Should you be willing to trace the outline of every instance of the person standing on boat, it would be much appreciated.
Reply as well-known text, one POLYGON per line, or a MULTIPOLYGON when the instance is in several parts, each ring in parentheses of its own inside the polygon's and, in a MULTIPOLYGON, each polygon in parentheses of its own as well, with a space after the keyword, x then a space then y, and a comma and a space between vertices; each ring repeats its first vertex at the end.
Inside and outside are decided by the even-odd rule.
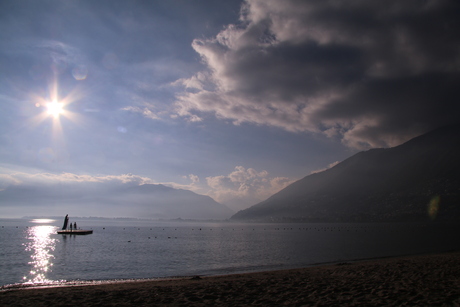
POLYGON ((72 232, 72 223, 70 223, 70 229, 72 232))
POLYGON ((74 224, 74 229, 77 230, 77 225, 75 221, 74 224))

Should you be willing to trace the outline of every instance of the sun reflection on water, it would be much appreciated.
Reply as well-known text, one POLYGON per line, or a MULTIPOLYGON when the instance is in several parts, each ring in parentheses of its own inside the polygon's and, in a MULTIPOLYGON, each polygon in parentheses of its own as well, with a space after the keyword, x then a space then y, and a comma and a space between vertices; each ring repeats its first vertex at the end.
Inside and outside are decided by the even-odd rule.
POLYGON ((27 236, 28 242, 24 243, 25 249, 28 252, 32 252, 31 257, 31 261, 27 263, 32 266, 28 276, 24 276, 23 279, 25 283, 41 284, 46 283, 52 283, 52 280, 47 279, 47 273, 52 269, 54 256, 53 252, 55 249, 56 239, 52 238, 51 234, 55 233, 57 227, 53 226, 41 225, 39 226, 34 226, 27 229, 27 236))

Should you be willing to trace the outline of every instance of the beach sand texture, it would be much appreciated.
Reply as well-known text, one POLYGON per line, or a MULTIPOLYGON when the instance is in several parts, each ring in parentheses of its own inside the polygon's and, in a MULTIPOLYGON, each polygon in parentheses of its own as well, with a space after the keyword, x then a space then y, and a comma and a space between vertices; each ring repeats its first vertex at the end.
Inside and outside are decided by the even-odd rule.
POLYGON ((460 306, 460 251, 443 254, 388 258, 384 259, 337 264, 299 269, 195 278, 186 278, 151 281, 140 281, 99 285, 13 290, 0 292, 0 306, 246 306, 250 305, 269 306, 402 306, 460 306))

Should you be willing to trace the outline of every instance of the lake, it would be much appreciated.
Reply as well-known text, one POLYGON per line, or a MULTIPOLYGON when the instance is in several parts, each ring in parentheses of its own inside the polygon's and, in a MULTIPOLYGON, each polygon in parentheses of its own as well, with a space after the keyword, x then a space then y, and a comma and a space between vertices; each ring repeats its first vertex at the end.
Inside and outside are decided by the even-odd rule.
POLYGON ((331 224, 320 223, 300 224, 259 224, 220 222, 203 222, 103 219, 80 219, 75 220, 80 228, 93 230, 94 234, 82 236, 60 235, 56 233, 63 221, 54 219, 0 219, 0 285, 22 284, 26 285, 95 282, 106 280, 118 280, 203 275, 215 275, 305 267, 318 264, 350 261, 371 258, 440 252, 460 249, 459 226, 452 224, 425 223, 331 224))

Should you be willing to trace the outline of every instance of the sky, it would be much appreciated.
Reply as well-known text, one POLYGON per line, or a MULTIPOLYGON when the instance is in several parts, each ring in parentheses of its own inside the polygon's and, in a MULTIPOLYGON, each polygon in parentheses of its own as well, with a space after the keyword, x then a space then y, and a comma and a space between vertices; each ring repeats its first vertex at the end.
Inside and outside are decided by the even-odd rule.
MULTIPOLYGON (((83 187, 135 185, 151 183, 189 190, 211 197, 235 211, 246 208, 265 199, 291 183, 312 173, 326 169, 360 151, 378 147, 392 147, 435 128, 458 122, 459 113, 460 55, 460 4, 455 1, 336 1, 256 0, 86 1, 85 0, 0 1, 0 190, 22 186, 42 188, 64 184, 83 187)), ((0 203, 0 215, 9 215, 8 203, 0 203)))

